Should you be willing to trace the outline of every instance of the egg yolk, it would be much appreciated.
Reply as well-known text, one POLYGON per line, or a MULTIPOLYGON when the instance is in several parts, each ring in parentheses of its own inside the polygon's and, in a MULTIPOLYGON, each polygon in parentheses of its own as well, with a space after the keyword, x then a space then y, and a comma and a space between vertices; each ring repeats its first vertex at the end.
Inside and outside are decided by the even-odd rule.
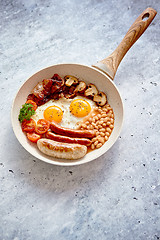
POLYGON ((85 100, 81 99, 76 99, 72 101, 70 105, 70 111, 74 116, 79 117, 84 117, 89 114, 90 110, 91 112, 91 107, 89 103, 85 100))
POLYGON ((51 106, 47 108, 46 108, 44 112, 44 118, 49 121, 51 122, 54 121, 58 123, 61 122, 63 115, 63 111, 57 106, 51 106))

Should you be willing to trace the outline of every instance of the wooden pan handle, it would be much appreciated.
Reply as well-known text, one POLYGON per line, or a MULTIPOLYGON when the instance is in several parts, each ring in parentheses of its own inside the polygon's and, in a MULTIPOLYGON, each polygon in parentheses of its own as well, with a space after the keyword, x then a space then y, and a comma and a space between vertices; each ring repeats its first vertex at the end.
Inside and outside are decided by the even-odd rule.
POLYGON ((96 65, 94 66, 102 70, 101 67, 98 67, 99 64, 99 66, 106 65, 106 72, 111 78, 113 80, 116 73, 118 67, 121 61, 127 52, 131 47, 139 38, 147 28, 150 24, 156 15, 158 13, 152 8, 147 8, 147 9, 143 11, 140 15, 135 21, 130 28, 123 39, 119 45, 111 55, 99 62, 98 61, 97 67, 96 65))

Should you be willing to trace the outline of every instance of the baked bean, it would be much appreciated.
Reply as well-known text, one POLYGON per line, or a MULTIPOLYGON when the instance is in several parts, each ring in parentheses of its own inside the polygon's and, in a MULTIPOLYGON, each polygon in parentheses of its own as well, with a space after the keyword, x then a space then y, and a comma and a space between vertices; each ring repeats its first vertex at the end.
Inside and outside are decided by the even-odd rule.
POLYGON ((113 123, 112 125, 111 123, 109 126, 110 129, 113 129, 114 127, 113 123))
POLYGON ((89 121, 86 121, 85 124, 88 125, 89 123, 89 121))
POLYGON ((95 145, 93 144, 91 144, 91 149, 94 150, 95 149, 95 145))
POLYGON ((96 134, 97 137, 99 135, 99 131, 97 131, 96 134))
POLYGON ((105 136, 105 140, 107 141, 108 140, 108 136, 105 136))
POLYGON ((100 134, 103 138, 105 135, 105 133, 104 132, 100 132, 100 134))
POLYGON ((97 134, 97 139, 98 141, 100 137, 101 139, 100 132, 98 136, 97 134))
POLYGON ((106 142, 104 141, 108 141, 110 135, 114 127, 114 114, 112 109, 109 104, 107 104, 103 107, 95 107, 94 110, 88 119, 87 118, 85 122, 79 124, 78 128, 81 129, 95 130, 97 136, 92 139, 91 149, 94 150, 95 148, 99 148, 106 142))
POLYGON ((105 132, 105 134, 108 138, 110 135, 110 133, 109 132, 105 132))
POLYGON ((99 123, 99 119, 97 122, 96 120, 96 125, 100 124, 99 123))
POLYGON ((101 117, 100 121, 104 122, 104 120, 104 119, 106 119, 101 117))
POLYGON ((95 123, 96 122, 95 118, 92 118, 92 119, 91 123, 95 123))
POLYGON ((108 117, 106 117, 105 119, 104 117, 104 122, 107 122, 108 121, 108 117))
POLYGON ((112 117, 110 120, 111 123, 114 123, 114 119, 112 117))
POLYGON ((94 142, 94 145, 97 146, 98 142, 98 140, 94 142))
POLYGON ((95 137, 93 139, 92 137, 92 142, 94 142, 98 139, 95 137))
POLYGON ((100 108, 98 108, 98 112, 102 113, 102 109, 100 108))
POLYGON ((107 116, 110 117, 112 116, 112 113, 109 112, 107 116))
POLYGON ((111 133, 112 130, 108 127, 106 128, 107 132, 111 133))
POLYGON ((107 131, 104 129, 106 128, 102 128, 98 131, 103 132, 107 131))
POLYGON ((98 143, 96 146, 97 149, 101 147, 103 144, 102 143, 98 143))
POLYGON ((104 107, 103 110, 105 113, 108 111, 107 107, 104 107))
POLYGON ((100 137, 99 139, 98 137, 98 141, 102 143, 102 145, 105 141, 103 137, 100 137))

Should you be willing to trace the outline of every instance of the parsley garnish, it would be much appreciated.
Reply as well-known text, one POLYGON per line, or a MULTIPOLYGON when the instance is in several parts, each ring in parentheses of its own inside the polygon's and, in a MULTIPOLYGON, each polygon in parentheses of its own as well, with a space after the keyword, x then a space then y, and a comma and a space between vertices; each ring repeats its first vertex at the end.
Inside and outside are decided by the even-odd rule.
POLYGON ((20 112, 18 119, 20 122, 23 122, 24 119, 29 120, 30 120, 31 116, 35 114, 35 110, 33 109, 33 105, 29 103, 24 103, 26 104, 22 105, 22 109, 21 107, 20 112))

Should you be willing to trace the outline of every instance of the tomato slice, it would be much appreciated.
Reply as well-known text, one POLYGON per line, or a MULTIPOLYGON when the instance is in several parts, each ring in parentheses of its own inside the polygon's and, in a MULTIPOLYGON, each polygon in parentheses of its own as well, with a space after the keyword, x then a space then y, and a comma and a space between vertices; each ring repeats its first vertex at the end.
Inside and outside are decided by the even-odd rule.
POLYGON ((27 133, 27 138, 32 142, 36 143, 41 137, 41 136, 33 132, 34 133, 27 133))
POLYGON ((43 119, 39 119, 35 128, 35 132, 39 134, 43 134, 47 132, 50 126, 49 122, 47 120, 43 119))
POLYGON ((32 100, 27 100, 26 103, 34 105, 33 106, 33 108, 36 112, 37 106, 37 104, 32 100))
POLYGON ((25 132, 29 132, 30 133, 34 131, 36 126, 36 124, 34 120, 32 119, 28 120, 24 119, 21 126, 22 127, 22 131, 25 132))

